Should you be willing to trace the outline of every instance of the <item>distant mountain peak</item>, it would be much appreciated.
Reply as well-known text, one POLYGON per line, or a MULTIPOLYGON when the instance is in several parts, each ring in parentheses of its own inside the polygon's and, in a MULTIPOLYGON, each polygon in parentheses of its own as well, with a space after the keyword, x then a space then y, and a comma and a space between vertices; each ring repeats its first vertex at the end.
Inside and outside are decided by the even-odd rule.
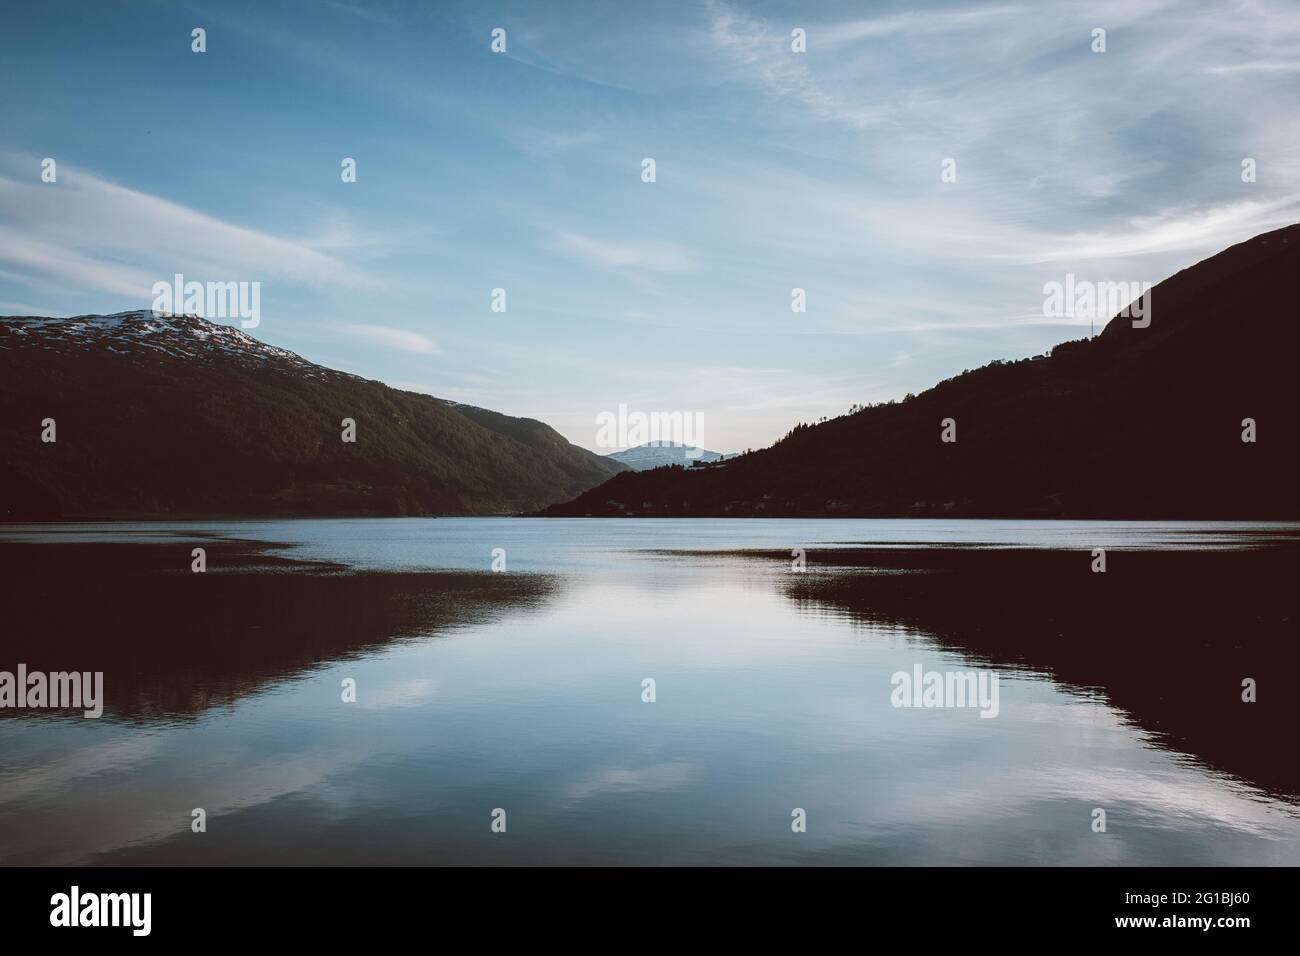
POLYGON ((688 465, 694 462, 715 462, 735 457, 735 455, 700 449, 683 444, 665 440, 648 442, 619 452, 610 454, 604 457, 624 464, 633 471, 644 471, 669 465, 688 465))
POLYGON ((879 404, 811 425, 798 424, 779 442, 718 467, 634 469, 543 513, 553 516, 805 516, 1135 519, 1296 519, 1300 514, 1296 485, 1300 428, 1294 358, 1300 351, 1300 325, 1294 321, 1294 279, 1300 272, 1299 223, 1240 242, 1158 283, 1145 293, 1143 322, 1122 312, 1109 321, 1101 335, 1057 344, 1049 354, 997 361, 956 375, 902 401, 879 404))

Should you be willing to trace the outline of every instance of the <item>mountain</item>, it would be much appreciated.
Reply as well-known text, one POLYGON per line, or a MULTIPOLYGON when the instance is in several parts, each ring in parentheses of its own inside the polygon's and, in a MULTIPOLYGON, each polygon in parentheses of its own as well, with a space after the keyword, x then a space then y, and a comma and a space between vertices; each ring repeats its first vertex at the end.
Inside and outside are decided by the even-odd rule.
POLYGON ((610 454, 604 457, 621 463, 634 471, 642 471, 673 464, 685 465, 694 461, 715 462, 730 459, 736 455, 692 448, 682 444, 665 441, 653 441, 619 452, 610 454))
POLYGON ((1116 316, 1098 337, 1059 344, 1049 355, 991 364, 947 380, 918 395, 865 408, 817 425, 798 425, 776 445, 711 468, 668 468, 619 475, 573 500, 544 510, 545 515, 802 515, 1235 519, 1300 518, 1300 423, 1296 368, 1300 339, 1295 302, 1300 271, 1300 225, 1293 225, 1238 244, 1159 283, 1150 292, 1151 320, 1148 328, 1134 328, 1130 318, 1116 316), (943 419, 955 419, 955 442, 941 442, 943 419), (1256 442, 1243 442, 1244 419, 1255 421, 1256 442))
POLYGON ((316 365, 289 351, 267 345, 232 326, 215 324, 194 316, 128 312, 70 318, 0 317, 0 519, 15 520, 78 516, 416 515, 517 513, 571 498, 620 470, 623 466, 570 444, 546 425, 406 391, 316 365), (55 442, 42 442, 43 420, 55 419, 55 442), (344 418, 355 420, 355 443, 343 442, 344 418))

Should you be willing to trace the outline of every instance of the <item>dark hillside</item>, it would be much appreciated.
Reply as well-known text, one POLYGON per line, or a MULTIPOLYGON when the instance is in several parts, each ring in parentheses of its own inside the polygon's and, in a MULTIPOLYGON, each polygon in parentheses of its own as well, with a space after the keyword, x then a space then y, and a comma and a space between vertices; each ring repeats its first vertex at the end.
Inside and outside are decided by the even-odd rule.
POLYGON ((0 490, 7 521, 68 517, 488 514, 532 510, 573 496, 617 472, 621 466, 571 444, 543 423, 458 406, 315 365, 292 353, 267 346, 237 329, 194 318, 129 313, 71 319, 0 318, 0 490), (42 443, 42 420, 55 419, 57 442, 42 443), (341 440, 345 417, 356 421, 356 443, 341 440))
POLYGON ((1152 291, 1152 318, 1149 328, 1133 329, 1130 318, 1115 318, 1096 339, 1064 343, 1047 356, 993 364, 961 374, 902 402, 890 402, 812 426, 799 425, 772 447, 709 469, 668 468, 620 475, 566 504, 551 506, 545 515, 807 515, 1130 518, 1300 518, 1295 462, 1300 439, 1295 380, 1300 334, 1294 291, 1300 272, 1300 226, 1291 226, 1241 243, 1158 284, 1152 291), (957 442, 941 443, 941 421, 955 418, 957 442), (1257 421, 1257 442, 1241 441, 1245 417, 1257 421))

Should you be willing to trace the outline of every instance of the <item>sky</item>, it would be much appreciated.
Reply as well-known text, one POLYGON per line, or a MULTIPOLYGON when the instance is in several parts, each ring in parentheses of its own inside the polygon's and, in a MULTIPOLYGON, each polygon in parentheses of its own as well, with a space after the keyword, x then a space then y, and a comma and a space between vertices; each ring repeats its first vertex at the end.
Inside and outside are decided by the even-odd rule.
POLYGON ((0 314, 74 315, 150 308, 155 281, 260 282, 261 322, 251 334, 320 363, 400 387, 545 421, 575 443, 597 451, 598 416, 619 410, 693 415, 703 447, 728 452, 767 446, 796 424, 904 395, 995 359, 1023 358, 1090 333, 1087 317, 1044 317, 1044 284, 1066 280, 1156 282, 1232 244, 1300 219, 1300 4, 1293 0, 942 2, 475 2, 100 0, 7 6, 0 28, 0 314), (192 51, 194 27, 206 31, 206 53, 192 51), (57 181, 42 181, 43 159, 56 160, 57 181), (356 182, 343 182, 343 159, 356 160, 356 182), (793 289, 805 290, 806 312, 792 311, 793 289), (505 289, 505 312, 492 311, 493 289, 505 289), (505 31, 505 52, 490 49, 496 28, 505 31), (1244 159, 1254 160, 1254 182, 1242 181, 1244 159))

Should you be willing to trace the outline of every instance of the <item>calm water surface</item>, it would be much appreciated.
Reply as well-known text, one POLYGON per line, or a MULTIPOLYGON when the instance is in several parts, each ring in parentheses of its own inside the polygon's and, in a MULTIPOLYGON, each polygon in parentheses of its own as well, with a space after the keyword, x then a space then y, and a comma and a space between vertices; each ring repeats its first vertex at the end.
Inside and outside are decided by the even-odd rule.
MULTIPOLYGON (((1184 702, 1166 706, 1159 652, 1147 654, 1140 682, 1125 682, 1126 656, 1152 632, 1126 634, 1123 614, 1094 655, 1070 623, 1030 609, 995 619, 944 601, 942 586, 881 611, 891 579, 939 573, 844 555, 855 549, 925 553, 967 548, 1068 555, 1088 587, 1091 549, 1108 548, 1108 579, 1125 575, 1125 554, 1257 552, 1300 540, 1300 526, 1265 524, 814 520, 359 519, 0 527, 0 541, 17 548, 0 669, 103 668, 108 710, 98 721, 39 711, 0 717, 0 864, 126 863, 1203 864, 1300 864, 1300 801, 1285 766, 1294 763, 1294 725, 1252 725, 1254 763, 1184 702), (940 671, 989 667, 1000 675, 999 716, 982 720, 975 710, 893 708, 890 675, 918 665, 940 671), (193 546, 207 549, 208 574, 189 573, 193 546), (1015 650, 986 643, 1008 629, 1021 630, 1015 650), (808 571, 791 571, 790 549, 807 549, 808 571), (207 810, 207 833, 190 832, 194 807, 207 810), (807 833, 791 832, 792 809, 807 811, 807 833), (507 832, 490 832, 493 809, 506 810, 507 832), (1092 832, 1093 808, 1106 809, 1107 833, 1092 832), (340 700, 344 678, 356 680, 357 703, 340 700), (490 573, 495 548, 505 549, 506 574, 490 573), (656 702, 642 702, 642 679, 656 681, 656 702)), ((1295 631, 1295 617, 1248 614, 1249 600, 1233 587, 1216 597, 1199 586, 1195 599, 1238 606, 1242 631, 1224 637, 1236 654, 1295 631)), ((1240 681, 1235 669, 1225 677, 1228 697, 1240 681)))

